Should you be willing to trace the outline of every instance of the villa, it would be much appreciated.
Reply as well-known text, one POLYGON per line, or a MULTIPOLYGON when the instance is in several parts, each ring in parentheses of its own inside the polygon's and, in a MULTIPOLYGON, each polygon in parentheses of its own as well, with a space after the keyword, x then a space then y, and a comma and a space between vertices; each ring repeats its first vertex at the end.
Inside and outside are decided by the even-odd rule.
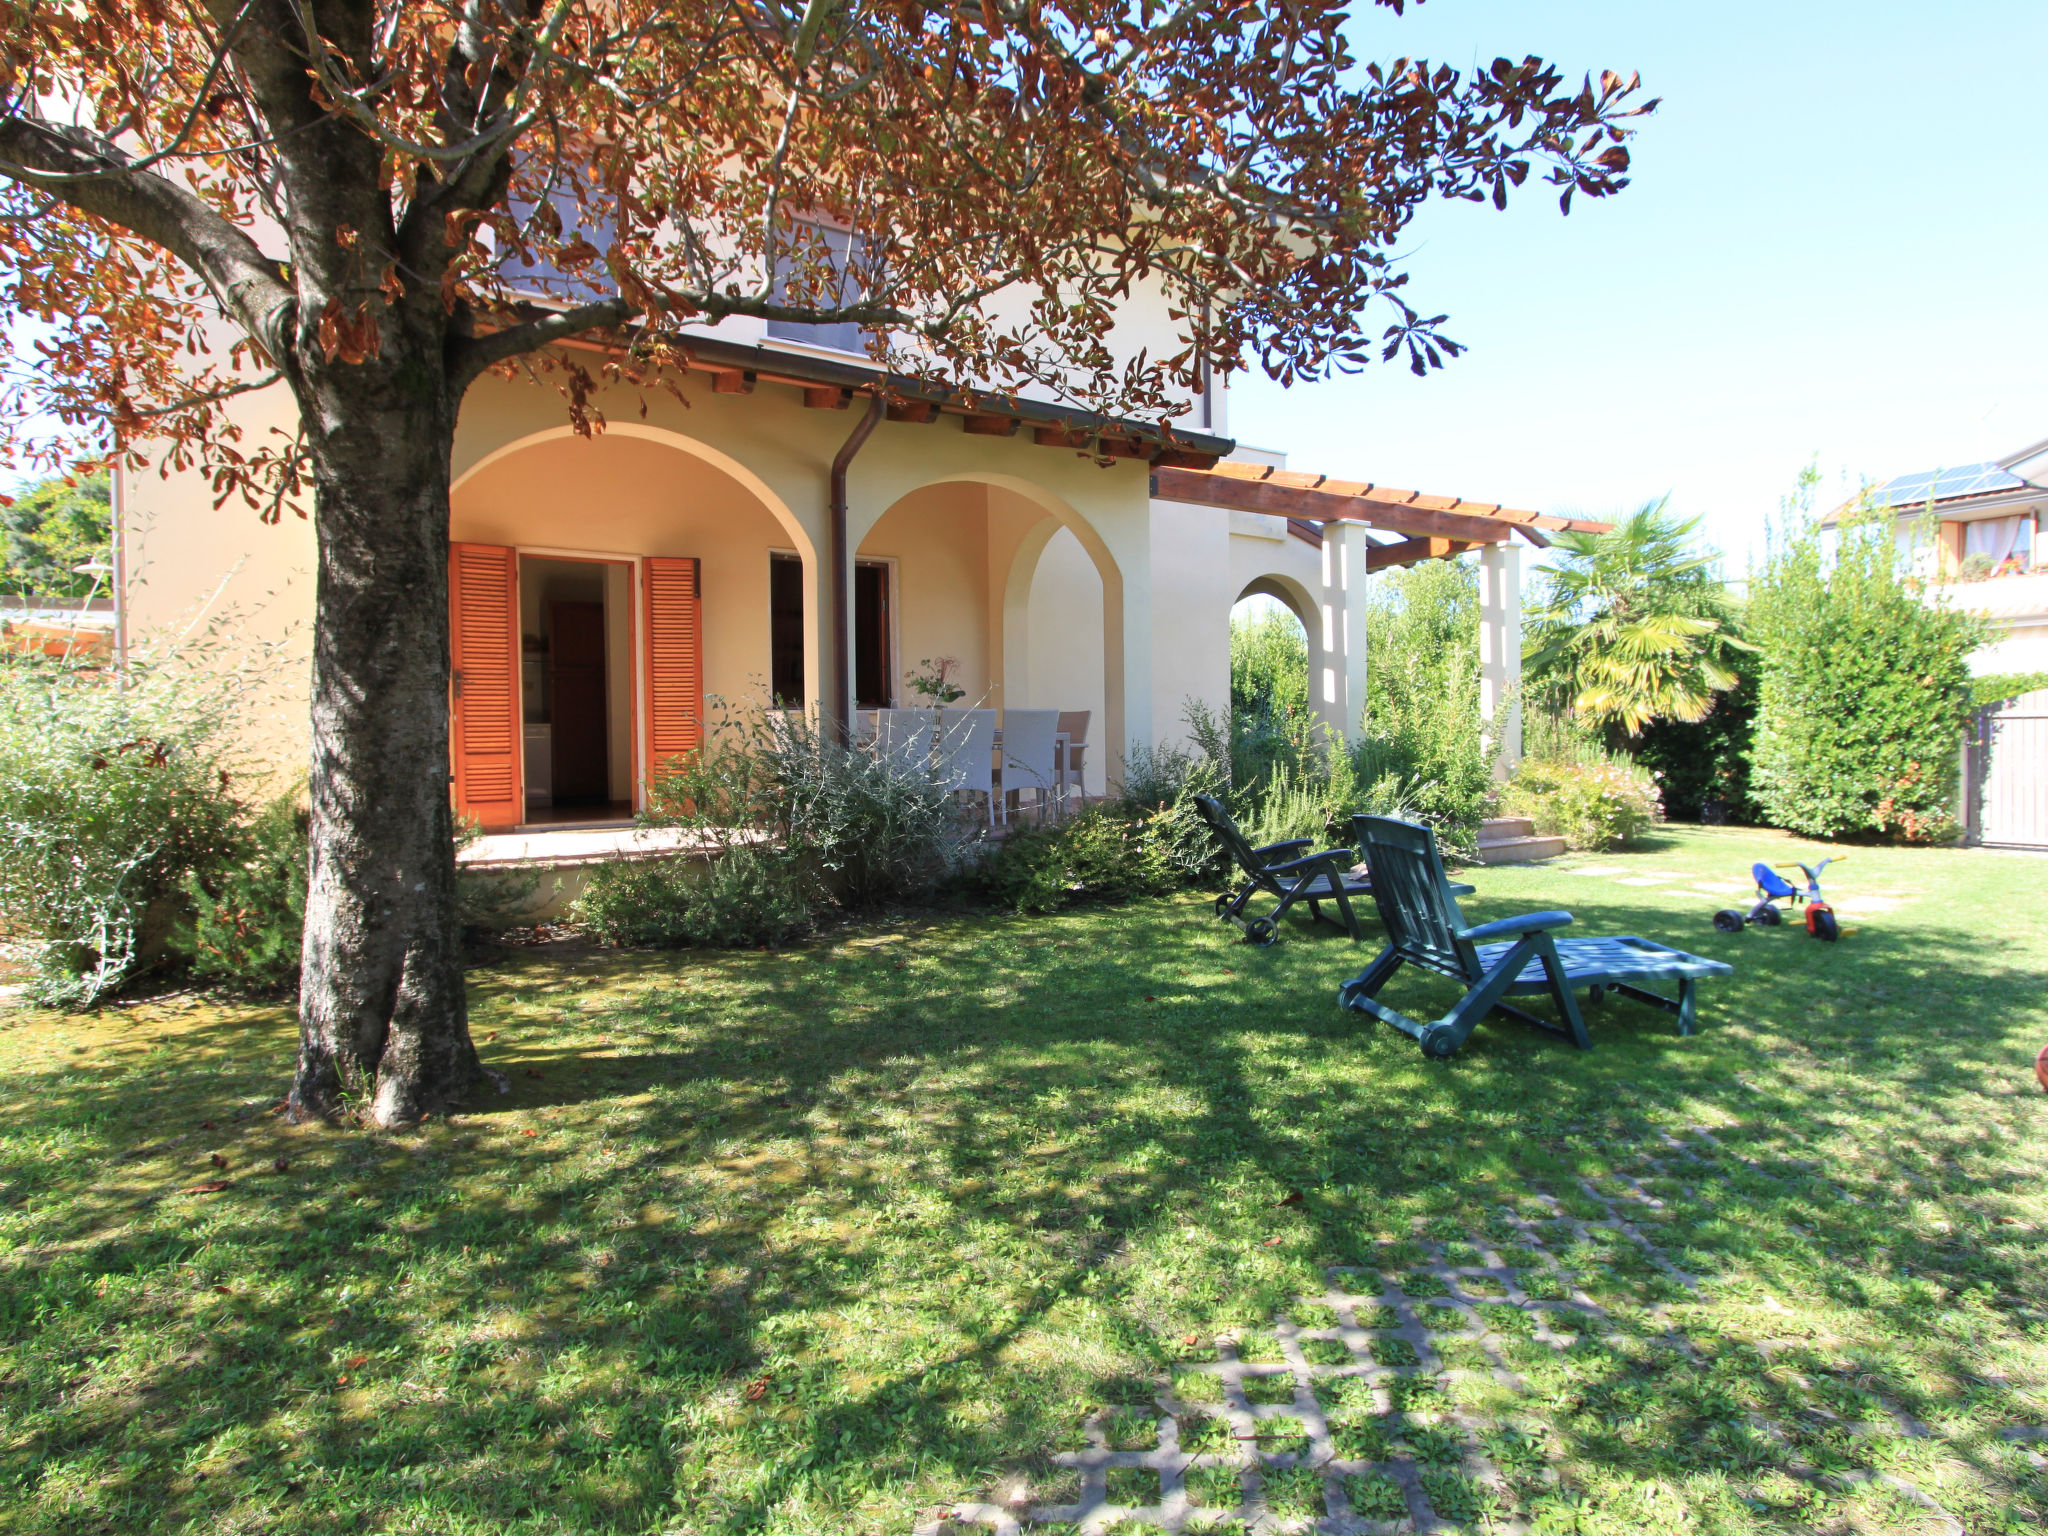
MULTIPOLYGON (((1333 732, 1355 733, 1363 706, 1365 577, 1375 570, 1477 550, 1483 585, 1484 708, 1508 766, 1518 757, 1519 548, 1561 528, 1602 526, 1301 472, 1232 440, 1225 383, 1190 398, 1192 428, 1169 433, 1029 400, 990 403, 881 378, 857 341, 825 327, 732 321, 694 331, 681 400, 622 388, 592 399, 604 430, 579 437, 546 384, 487 376, 466 398, 452 470, 450 779, 458 811, 487 829, 551 830, 621 824, 642 804, 650 771, 698 743, 715 706, 878 709, 905 704, 906 674, 944 656, 969 705, 1087 712, 1090 773, 1116 779, 1126 748, 1178 740, 1189 701, 1228 707, 1230 609, 1244 595, 1264 593, 1292 608, 1308 634, 1316 709, 1333 732)), ((219 613, 287 658, 254 736, 263 754, 287 770, 305 759, 304 682, 313 620, 315 552, 311 522, 288 515, 272 526, 236 502, 219 509, 202 474, 123 474, 116 489, 121 645, 219 613)), ((291 429, 291 400, 279 388, 238 403, 247 440, 291 429)), ((1134 299, 1119 338, 1135 347, 1166 323, 1134 299)))

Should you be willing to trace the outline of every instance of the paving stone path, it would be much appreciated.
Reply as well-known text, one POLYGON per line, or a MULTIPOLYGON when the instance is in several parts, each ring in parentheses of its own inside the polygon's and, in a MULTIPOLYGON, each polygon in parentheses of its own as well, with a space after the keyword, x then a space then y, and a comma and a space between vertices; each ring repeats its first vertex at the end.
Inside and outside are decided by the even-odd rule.
MULTIPOLYGON (((1422 1259, 1389 1264, 1395 1274, 1342 1265, 1328 1269, 1323 1294, 1303 1296, 1276 1318, 1269 1334, 1218 1342, 1215 1359, 1177 1364, 1149 1403, 1105 1406, 1084 1424, 1085 1449, 1053 1454, 1053 1463, 1080 1472, 1080 1494, 1073 1504, 1008 1507, 989 1503, 958 1504, 917 1529, 915 1536, 948 1536, 984 1528, 1002 1536, 1092 1536, 1111 1531, 1322 1533, 1326 1536, 1407 1536, 1484 1525, 1490 1531, 1526 1533, 1526 1524, 1508 1516, 1503 1461, 1511 1461, 1524 1481, 1555 1482, 1548 1439, 1537 1424, 1473 1414, 1442 1388, 1477 1377, 1519 1395, 1527 1390, 1502 1351, 1509 1337, 1565 1349, 1587 1331, 1604 1332, 1611 1322, 1525 1217, 1503 1209, 1498 1216, 1511 1240, 1467 1232, 1464 1242, 1413 1238, 1422 1259)), ((1579 1190, 1601 1216, 1579 1218, 1551 1196, 1539 1196, 1551 1220, 1582 1242, 1598 1231, 1635 1247, 1650 1266, 1694 1296, 1700 1281, 1671 1262, 1624 1212, 1662 1207, 1637 1179, 1613 1178, 1613 1197, 1587 1182, 1579 1190)), ((1682 1174, 1685 1166, 1740 1156, 1697 1127, 1641 1161, 1650 1175, 1682 1174)), ((1963 1536, 1963 1527, 1914 1485, 1877 1471, 1822 1476, 1795 1460, 1791 1474, 1838 1487, 1879 1481, 1929 1510, 1943 1536, 1963 1536)), ((1901 1434, 1924 1439, 1926 1428, 1893 1409, 1901 1434)), ((1662 1342, 1690 1354, 1690 1343, 1673 1330, 1662 1342)), ((1660 1325, 1666 1308, 1655 1304, 1645 1314, 1660 1325)))

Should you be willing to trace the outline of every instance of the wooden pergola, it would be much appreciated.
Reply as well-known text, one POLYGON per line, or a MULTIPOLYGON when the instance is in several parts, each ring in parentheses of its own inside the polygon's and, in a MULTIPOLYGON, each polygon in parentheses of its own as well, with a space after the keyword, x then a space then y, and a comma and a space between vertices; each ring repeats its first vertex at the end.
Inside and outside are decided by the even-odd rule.
POLYGON ((1159 465, 1152 472, 1152 493, 1157 498, 1288 519, 1291 531, 1313 543, 1320 543, 1322 524, 1357 523, 1400 536, 1394 541, 1375 545, 1368 557, 1369 571, 1450 557, 1485 545, 1506 543, 1516 534, 1539 549, 1549 545, 1548 532, 1608 532, 1610 523, 1568 518, 1504 506, 1246 463, 1221 462, 1204 469, 1159 465))

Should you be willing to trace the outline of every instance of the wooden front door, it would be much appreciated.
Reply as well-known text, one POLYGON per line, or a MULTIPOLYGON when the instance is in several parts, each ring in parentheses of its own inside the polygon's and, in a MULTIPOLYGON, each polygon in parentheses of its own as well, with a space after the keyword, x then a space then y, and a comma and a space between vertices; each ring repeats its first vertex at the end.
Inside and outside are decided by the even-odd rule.
POLYGON ((550 603, 549 691, 551 707, 552 792, 556 804, 604 803, 610 800, 605 614, 602 602, 558 601, 550 603))
POLYGON ((451 656, 451 750, 456 814, 489 829, 515 826, 523 819, 516 552, 507 547, 457 543, 450 550, 451 656))

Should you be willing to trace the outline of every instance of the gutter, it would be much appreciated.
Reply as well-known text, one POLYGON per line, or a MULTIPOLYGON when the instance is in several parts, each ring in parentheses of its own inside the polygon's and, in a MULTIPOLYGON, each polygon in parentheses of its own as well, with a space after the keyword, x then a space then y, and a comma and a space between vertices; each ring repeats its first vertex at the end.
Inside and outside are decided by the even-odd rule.
POLYGON ((850 465, 881 420, 884 408, 881 393, 870 394, 867 408, 831 463, 828 511, 829 535, 829 576, 834 594, 830 650, 833 694, 821 713, 821 724, 842 744, 850 739, 851 699, 851 611, 852 586, 847 532, 847 481, 850 465))

